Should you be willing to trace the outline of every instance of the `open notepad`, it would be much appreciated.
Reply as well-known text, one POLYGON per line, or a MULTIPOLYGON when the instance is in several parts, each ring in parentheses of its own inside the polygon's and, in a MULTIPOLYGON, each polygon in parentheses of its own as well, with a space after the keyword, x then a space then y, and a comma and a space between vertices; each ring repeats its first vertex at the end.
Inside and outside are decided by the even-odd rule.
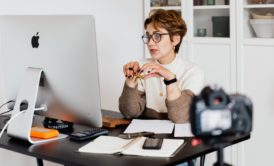
POLYGON ((176 151, 182 147, 185 140, 181 139, 164 139, 162 146, 160 150, 152 150, 142 149, 143 144, 146 138, 147 137, 140 137, 133 139, 123 139, 118 137, 110 136, 100 136, 93 141, 84 146, 79 149, 79 152, 97 153, 110 154, 114 154, 135 155, 141 156, 160 157, 171 157, 175 155, 176 151))

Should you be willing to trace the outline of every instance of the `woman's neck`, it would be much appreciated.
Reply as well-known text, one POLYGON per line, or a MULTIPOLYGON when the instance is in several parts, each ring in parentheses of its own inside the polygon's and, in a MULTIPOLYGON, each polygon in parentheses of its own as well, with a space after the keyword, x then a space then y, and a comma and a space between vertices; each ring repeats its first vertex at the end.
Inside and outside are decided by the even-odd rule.
POLYGON ((163 57, 158 60, 157 61, 161 64, 168 64, 172 62, 175 58, 176 57, 176 53, 174 52, 172 52, 168 55, 163 57))

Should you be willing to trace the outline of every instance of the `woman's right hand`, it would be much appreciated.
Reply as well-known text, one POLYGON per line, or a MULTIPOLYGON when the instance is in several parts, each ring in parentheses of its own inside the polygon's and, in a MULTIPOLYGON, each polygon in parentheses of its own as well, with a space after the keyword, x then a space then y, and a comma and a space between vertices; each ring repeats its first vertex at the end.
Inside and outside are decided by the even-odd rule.
POLYGON ((130 62, 124 65, 123 67, 123 71, 126 78, 126 84, 130 87, 132 88, 136 86, 137 84, 137 83, 135 75, 140 71, 140 67, 138 62, 137 61, 133 61, 131 62, 130 62))

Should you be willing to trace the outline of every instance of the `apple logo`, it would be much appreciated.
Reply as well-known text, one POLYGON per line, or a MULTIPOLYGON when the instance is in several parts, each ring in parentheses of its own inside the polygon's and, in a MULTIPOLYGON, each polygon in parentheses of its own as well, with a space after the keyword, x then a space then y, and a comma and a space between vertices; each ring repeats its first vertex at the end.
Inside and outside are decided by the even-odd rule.
POLYGON ((33 48, 38 48, 39 46, 39 40, 38 42, 39 38, 39 35, 38 37, 39 33, 38 31, 36 34, 37 35, 32 36, 31 43, 33 48))

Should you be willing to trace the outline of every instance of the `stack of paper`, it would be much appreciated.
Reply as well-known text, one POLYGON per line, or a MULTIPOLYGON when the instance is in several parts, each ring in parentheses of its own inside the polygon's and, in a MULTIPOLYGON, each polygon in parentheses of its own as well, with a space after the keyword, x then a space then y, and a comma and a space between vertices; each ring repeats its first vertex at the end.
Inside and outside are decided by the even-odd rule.
POLYGON ((124 132, 125 133, 129 133, 148 132, 153 132, 156 134, 170 134, 173 132, 174 126, 175 125, 174 137, 193 137, 193 135, 191 131, 191 127, 190 123, 178 124, 174 124, 172 121, 168 120, 147 120, 137 119, 133 119, 129 125, 124 132))
POLYGON ((191 126, 190 123, 186 123, 184 124, 175 124, 174 138, 175 137, 192 137, 194 136, 191 130, 191 126))

